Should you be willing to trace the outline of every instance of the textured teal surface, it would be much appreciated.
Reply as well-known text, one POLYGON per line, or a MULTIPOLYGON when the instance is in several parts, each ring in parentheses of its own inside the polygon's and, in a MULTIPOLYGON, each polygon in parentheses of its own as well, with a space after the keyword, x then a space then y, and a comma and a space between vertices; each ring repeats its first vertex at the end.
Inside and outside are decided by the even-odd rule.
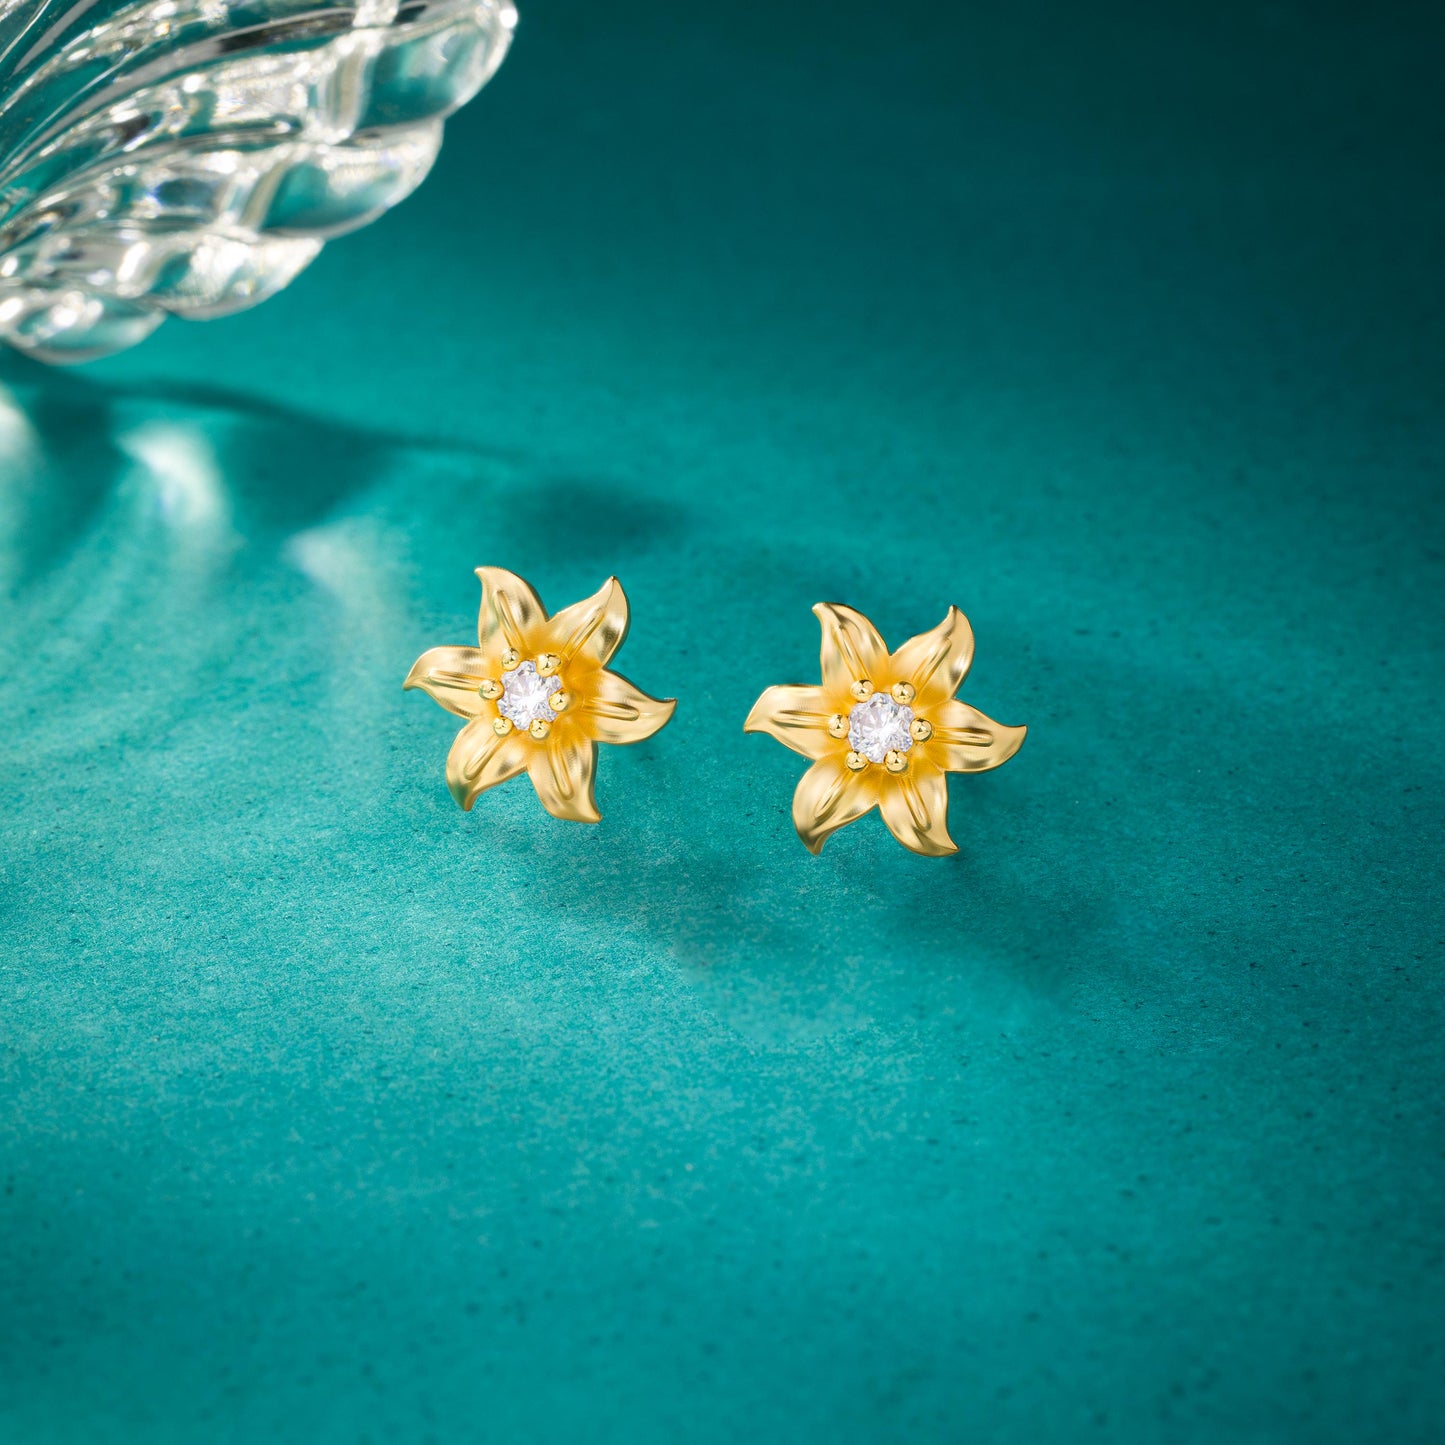
POLYGON ((0 372, 0 910, 0 1440, 151 1442, 1431 1442, 1445 1427, 1441 951, 1442 409, 1445 327, 1438 65, 1425 7, 924 6, 744 8, 535 3, 499 80, 456 121, 434 179, 394 216, 330 249, 289 293, 242 319, 164 331, 130 356, 61 376, 8 359, 0 372), (852 602, 897 641, 962 605, 979 638, 967 699, 1031 736, 1006 769, 953 782, 954 861, 913 858, 871 817, 810 858, 787 817, 801 760, 739 726, 764 684, 816 676, 815 600, 852 602), (479 562, 517 569, 558 606, 620 574, 634 607, 621 670, 681 706, 654 741, 603 755, 597 829, 551 822, 521 780, 458 812, 441 775, 455 720, 399 683, 422 648, 472 634, 479 562))

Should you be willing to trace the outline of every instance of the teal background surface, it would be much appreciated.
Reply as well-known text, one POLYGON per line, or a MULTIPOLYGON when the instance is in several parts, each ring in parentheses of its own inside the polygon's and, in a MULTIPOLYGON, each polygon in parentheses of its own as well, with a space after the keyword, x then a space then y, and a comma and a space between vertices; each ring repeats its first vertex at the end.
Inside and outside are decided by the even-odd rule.
POLYGON ((1261 5, 606 5, 539 1, 496 82, 455 120, 434 177, 393 216, 330 247, 288 293, 240 319, 164 330, 130 355, 68 373, 0 362, 0 1440, 48 1442, 1431 1442, 1445 1437, 1441 615, 1445 301, 1439 27, 1430 7, 1261 5), (966 699, 1031 735, 1007 768, 952 783, 953 860, 911 857, 870 817, 809 857, 788 818, 801 760, 740 724, 764 684, 816 678, 818 599, 857 605, 896 643, 961 605, 979 639, 966 699), (550 821, 522 780, 459 812, 442 782, 455 719, 399 684, 424 647, 472 638, 481 562, 516 569, 556 608, 619 574, 634 608, 620 669, 680 709, 656 739, 601 756, 598 828, 550 821))

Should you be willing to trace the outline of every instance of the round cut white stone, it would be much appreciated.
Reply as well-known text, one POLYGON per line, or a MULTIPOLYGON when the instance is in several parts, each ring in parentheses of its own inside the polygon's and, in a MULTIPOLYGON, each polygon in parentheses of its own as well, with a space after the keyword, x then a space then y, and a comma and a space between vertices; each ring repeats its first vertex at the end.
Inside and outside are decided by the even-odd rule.
POLYGON ((882 763, 889 751, 907 752, 913 745, 910 728, 914 715, 911 707, 899 705, 884 693, 875 693, 864 702, 856 705, 850 710, 848 739, 851 749, 875 763, 882 763))
POLYGON ((555 676, 540 677, 532 660, 520 662, 518 667, 501 674, 503 693, 497 704, 499 712, 520 729, 526 729, 533 720, 542 719, 550 722, 555 716, 549 702, 550 695, 561 688, 561 679, 555 676))

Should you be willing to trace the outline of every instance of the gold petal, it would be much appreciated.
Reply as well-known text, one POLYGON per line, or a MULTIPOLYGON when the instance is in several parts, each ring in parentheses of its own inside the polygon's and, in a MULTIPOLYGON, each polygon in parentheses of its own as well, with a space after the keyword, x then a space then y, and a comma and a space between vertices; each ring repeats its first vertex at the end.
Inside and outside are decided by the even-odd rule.
POLYGON ((947 795, 946 774, 921 764, 913 764, 906 773, 897 776, 881 790, 880 809, 885 823, 896 839, 914 852, 928 856, 943 856, 956 852, 957 848, 947 832, 946 821, 948 799, 947 795))
POLYGON ((977 772, 989 770, 1005 762, 1015 754, 1023 743, 1027 728, 1004 726, 993 721, 977 710, 957 699, 951 699, 925 712, 934 729, 932 736, 924 746, 929 758, 948 771, 977 772))
POLYGON ((525 655, 534 655, 541 647, 547 615, 535 591, 523 579, 503 569, 492 567, 480 567, 475 570, 482 584, 482 596, 478 624, 479 648, 488 658, 508 647, 514 648, 525 655))
POLYGON ((894 681, 910 681, 917 690, 918 705, 923 706, 953 697, 968 671, 973 657, 974 641, 971 626, 962 611, 951 606, 944 620, 932 630, 911 638, 891 656, 890 665, 894 681))
POLYGON ((605 666, 621 645, 629 628, 629 607, 624 591, 616 578, 611 576, 594 595, 564 609, 551 619, 549 627, 550 645, 565 661, 574 657, 587 657, 605 666))
POLYGON ((473 718, 480 715, 484 703, 478 693, 478 685, 485 675, 481 654, 477 649, 458 646, 444 646, 430 649, 416 661, 403 684, 404 689, 420 688, 446 709, 459 716, 473 718))
POLYGON ((594 823, 601 820, 594 798, 594 782, 596 744, 592 741, 574 733, 557 735, 544 744, 532 744, 527 764, 528 771, 539 798, 549 813, 560 819, 594 823))
POLYGON ((531 743, 524 735, 513 733, 498 738, 489 721, 475 720, 464 727, 454 741, 447 760, 447 783, 454 797, 463 810, 470 810, 480 793, 513 777, 526 767, 531 743))
POLYGON ((818 854, 829 836, 843 826, 866 814, 878 801, 877 782, 867 773, 855 774, 846 769, 838 758, 829 758, 815 762, 799 781, 793 798, 793 819, 799 836, 812 853, 818 854))
POLYGON ((660 700, 647 695, 620 674, 600 668, 587 682, 585 698, 576 715, 585 733, 596 741, 614 744, 628 744, 642 741, 655 733, 671 719, 677 703, 672 699, 660 700))
POLYGON ((878 682, 888 663, 888 652, 882 638, 866 617, 850 608, 838 604, 820 603, 812 609, 822 625, 821 667, 823 686, 829 690, 847 689, 854 681, 866 678, 878 682))
POLYGON ((827 733, 828 722, 834 711, 827 704, 824 689, 814 686, 773 686, 766 689, 754 705, 744 724, 744 732, 765 732, 796 752, 815 760, 839 751, 842 745, 827 733))

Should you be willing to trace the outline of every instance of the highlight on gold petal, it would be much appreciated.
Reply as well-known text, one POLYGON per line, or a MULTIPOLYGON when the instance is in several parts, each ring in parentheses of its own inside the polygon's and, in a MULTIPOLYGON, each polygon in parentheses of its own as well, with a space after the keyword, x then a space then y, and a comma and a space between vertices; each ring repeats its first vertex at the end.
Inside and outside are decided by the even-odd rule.
POLYGON ((794 751, 816 760, 826 755, 833 740, 846 736, 846 718, 828 707, 824 690, 819 687, 793 686, 773 686, 766 689, 751 710, 744 726, 746 732, 765 732, 794 751), (841 720, 842 731, 835 730, 841 720))
POLYGON ((913 767, 902 773, 896 785, 880 792, 880 808, 885 824, 898 840, 913 851, 928 856, 945 856, 958 850, 947 829, 947 809, 948 805, 946 773, 937 769, 913 767))
POLYGON ((464 810, 470 810, 478 796, 486 790, 515 776, 528 766, 528 740, 510 730, 500 736, 487 721, 474 721, 466 726, 455 738, 447 759, 446 780, 453 797, 464 810))
POLYGON ((508 651, 522 653, 529 650, 529 644, 537 641, 537 629, 546 619, 546 613, 535 591, 523 579, 504 569, 493 567, 479 567, 474 571, 483 586, 478 621, 478 647, 484 654, 496 646, 499 658, 508 651))
POLYGON ((429 650, 417 659, 404 683, 404 689, 421 688, 443 707, 463 717, 472 718, 480 716, 482 703, 492 682, 482 674, 479 650, 465 647, 441 646, 429 650))
POLYGON ((820 661, 823 685, 827 688, 843 687, 866 696, 873 688, 887 661, 887 648, 881 636, 868 619, 853 609, 839 604, 819 603, 813 609, 823 629, 820 661))
POLYGON ((600 821, 594 795, 594 784, 597 743, 589 739, 575 738, 565 746, 534 749, 527 763, 528 772, 539 797, 548 811, 556 817, 573 821, 594 823, 600 821))
POLYGON ((1001 725, 954 697, 973 660, 973 632, 963 612, 952 606, 939 626, 911 638, 892 653, 873 624, 857 610, 826 602, 813 608, 822 628, 821 686, 769 686, 751 709, 743 730, 766 733, 813 762, 796 787, 792 809, 795 828, 805 845, 816 855, 833 832, 876 808, 894 838, 915 853, 938 858, 958 851, 947 829, 947 773, 988 771, 1011 758, 1022 744, 1027 728, 1001 725))
POLYGON ((559 651, 563 657, 587 656, 604 666, 622 645, 628 631, 630 619, 628 601, 616 577, 610 577, 596 594, 564 609, 553 619, 555 634, 560 640, 559 651))
POLYGON ((876 779, 857 776, 847 766, 832 757, 816 761, 804 774, 795 789, 792 812, 796 831, 812 853, 818 854, 831 834, 871 810, 878 802, 876 779))
POLYGON ((470 810, 483 792, 526 771, 542 805, 556 818, 582 822, 600 821, 593 789, 599 744, 624 745, 650 738, 672 718, 676 700, 654 698, 606 666, 621 645, 630 624, 627 600, 618 579, 610 577, 593 596, 549 616, 535 590, 518 575, 494 566, 475 569, 482 588, 475 647, 449 645, 430 648, 413 665, 402 686, 427 692, 439 705, 468 721, 454 740, 446 764, 447 787, 463 810, 470 810))
POLYGON ((898 677, 911 684, 917 698, 929 701, 951 699, 964 681, 972 661, 974 646, 972 628, 960 609, 951 606, 942 622, 936 627, 905 642, 890 658, 891 667, 898 677))
POLYGON ((626 744, 642 740, 652 735, 669 721, 676 708, 676 700, 651 698, 620 674, 604 669, 598 669, 591 692, 578 706, 586 715, 592 737, 602 743, 626 744))

